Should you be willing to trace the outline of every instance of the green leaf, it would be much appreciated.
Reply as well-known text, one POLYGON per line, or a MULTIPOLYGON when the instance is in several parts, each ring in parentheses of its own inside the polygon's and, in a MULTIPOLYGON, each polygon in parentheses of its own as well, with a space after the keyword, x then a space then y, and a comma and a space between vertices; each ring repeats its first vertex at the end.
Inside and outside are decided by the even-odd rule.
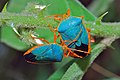
MULTIPOLYGON (((66 71, 69 67, 69 66, 75 61, 71 59, 71 61, 70 59, 68 63, 67 61, 64 65, 60 66, 59 64, 60 67, 55 71, 57 72, 53 73, 53 75, 52 75, 47 79, 50 80, 60 80, 66 71)), ((64 63, 64 60, 63 61, 64 63)))
POLYGON ((67 71, 66 71, 61 80, 80 80, 79 77, 84 73, 82 71, 76 63, 73 63, 72 66, 71 65, 67 71))
POLYGON ((9 5, 8 10, 10 12, 18 12, 16 13, 20 12, 25 9, 25 5, 26 6, 28 2, 33 2, 40 3, 42 5, 50 5, 47 10, 46 13, 47 15, 60 14, 64 14, 67 10, 69 7, 71 11, 71 15, 76 16, 85 16, 85 20, 90 21, 94 21, 95 20, 95 16, 88 11, 79 1, 75 0, 34 0, 36 1, 30 0, 19 0, 21 1, 16 0, 12 0, 9 5), (17 4, 22 4, 20 5, 15 5, 17 4))
POLYGON ((23 10, 24 10, 26 5, 27 5, 28 1, 29 2, 34 0, 10 0, 7 10, 8 12, 19 13, 23 10), (19 4, 19 5, 18 6, 18 4, 19 4))
POLYGON ((15 33, 10 26, 5 26, 1 27, 1 41, 7 44, 8 45, 9 45, 14 48, 20 50, 25 50, 29 48, 30 46, 27 45, 19 39, 19 38, 15 33))
POLYGON ((71 15, 76 16, 85 16, 85 20, 88 21, 94 21, 96 17, 87 10, 81 3, 76 0, 61 0, 63 1, 59 0, 40 0, 40 3, 44 5, 49 5, 50 3, 50 5, 46 11, 46 14, 50 15, 57 14, 65 14, 68 8, 69 9, 71 10, 71 15))

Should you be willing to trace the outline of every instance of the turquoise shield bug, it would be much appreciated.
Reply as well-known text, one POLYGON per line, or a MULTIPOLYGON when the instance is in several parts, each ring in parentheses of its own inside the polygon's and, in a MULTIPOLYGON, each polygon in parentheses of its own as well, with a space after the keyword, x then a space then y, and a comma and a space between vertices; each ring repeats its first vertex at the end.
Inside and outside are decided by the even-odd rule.
MULTIPOLYGON (((32 34, 31 35, 31 36, 33 39, 37 44, 38 45, 31 48, 24 53, 24 57, 26 61, 33 64, 37 64, 43 62, 58 62, 62 61, 63 56, 64 52, 64 49, 62 45, 61 47, 61 45, 56 43, 56 38, 57 40, 56 35, 54 31, 54 43, 50 43, 46 40, 42 38, 38 38, 32 34), (43 44, 43 42, 47 43, 48 44, 43 44)), ((16 34, 20 37, 21 36, 16 29, 16 27, 15 29, 12 23, 12 27, 16 34)))
POLYGON ((82 19, 83 19, 83 15, 82 17, 78 17, 70 16, 70 10, 68 9, 67 13, 62 16, 56 15, 54 17, 55 20, 59 20, 61 21, 58 27, 56 28, 58 29, 53 29, 59 33, 58 36, 60 36, 61 41, 62 41, 66 44, 68 48, 72 50, 72 52, 66 54, 68 57, 68 55, 76 58, 82 58, 88 55, 89 53, 90 55, 90 49, 91 51, 90 44, 90 35, 89 31, 91 30, 85 28, 85 26, 82 19))
POLYGON ((39 46, 35 46, 28 50, 24 55, 25 60, 28 62, 33 63, 48 62, 61 62, 62 60, 63 55, 63 51, 62 47, 58 45, 53 43, 54 44, 43 45, 39 46))
POLYGON ((24 57, 27 62, 35 64, 43 62, 61 62, 63 57, 64 52, 62 46, 60 46, 60 45, 56 43, 55 39, 54 38, 54 43, 50 43, 46 40, 42 38, 39 38, 40 40, 47 43, 48 44, 41 44, 33 47, 26 52, 24 53, 24 57))

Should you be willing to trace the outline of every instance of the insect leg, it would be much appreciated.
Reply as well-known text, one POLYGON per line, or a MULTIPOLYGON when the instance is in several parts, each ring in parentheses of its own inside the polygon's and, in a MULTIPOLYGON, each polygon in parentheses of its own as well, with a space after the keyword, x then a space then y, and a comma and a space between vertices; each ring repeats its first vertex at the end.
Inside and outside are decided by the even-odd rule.
POLYGON ((90 29, 88 28, 86 29, 90 38, 90 42, 95 42, 94 38, 90 35, 90 29))
POLYGON ((90 54, 91 48, 90 44, 91 40, 90 30, 91 29, 87 28, 88 34, 89 43, 88 44, 88 54, 90 54))
POLYGON ((78 55, 71 50, 73 49, 67 48, 67 54, 64 54, 65 57, 68 57, 70 54, 70 56, 74 56, 79 58, 83 58, 83 57, 78 55))
POLYGON ((47 17, 50 18, 54 17, 55 20, 63 21, 61 20, 68 18, 70 15, 70 9, 68 9, 66 14, 61 15, 63 14, 57 14, 49 16, 47 17))
POLYGON ((31 48, 26 52, 25 51, 24 55, 28 54, 36 48, 43 45, 42 43, 41 45, 35 46, 31 48))
POLYGON ((66 14, 63 14, 63 19, 65 19, 69 17, 70 15, 70 9, 68 9, 66 14))
POLYGON ((54 43, 56 43, 56 41, 59 36, 59 33, 57 37, 56 33, 57 31, 57 28, 53 29, 50 24, 48 26, 50 29, 54 34, 54 43))

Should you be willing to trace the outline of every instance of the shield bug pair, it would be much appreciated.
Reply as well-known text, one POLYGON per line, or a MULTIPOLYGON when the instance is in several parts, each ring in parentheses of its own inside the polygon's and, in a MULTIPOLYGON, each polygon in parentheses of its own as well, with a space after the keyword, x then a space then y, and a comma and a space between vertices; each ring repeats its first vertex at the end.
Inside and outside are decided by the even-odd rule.
POLYGON ((64 41, 61 41, 61 42, 59 45, 56 41, 58 37, 57 38, 56 33, 54 30, 50 30, 54 32, 54 43, 51 43, 46 40, 42 38, 36 38, 35 36, 31 35, 31 37, 35 40, 40 40, 39 43, 41 41, 46 43, 48 44, 41 44, 41 43, 38 45, 33 47, 26 52, 24 53, 24 57, 27 62, 35 64, 43 62, 61 62, 62 61, 63 55, 69 53, 67 54, 73 53, 72 50, 67 46, 70 44, 66 45, 64 41))

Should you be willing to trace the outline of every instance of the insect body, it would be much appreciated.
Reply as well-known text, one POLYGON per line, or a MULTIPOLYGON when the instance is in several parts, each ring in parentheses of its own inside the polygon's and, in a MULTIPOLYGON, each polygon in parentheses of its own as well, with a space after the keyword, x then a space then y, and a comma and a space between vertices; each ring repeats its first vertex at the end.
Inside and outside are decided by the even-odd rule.
POLYGON ((74 52, 72 52, 68 54, 67 55, 77 58, 82 58, 86 56, 90 53, 90 37, 89 30, 88 32, 83 23, 83 15, 82 17, 78 17, 70 16, 70 9, 69 11, 68 9, 67 14, 65 14, 60 18, 55 16, 54 19, 58 20, 62 20, 61 21, 57 29, 56 30, 58 31, 60 38, 61 36, 61 41, 65 42, 65 43, 69 49, 70 49, 74 52))
POLYGON ((44 44, 39 46, 35 46, 28 50, 24 55, 25 58, 27 62, 35 63, 46 62, 58 62, 62 61, 63 55, 63 51, 62 47, 57 44, 51 43, 53 44, 49 44, 45 45, 44 44))
MULTIPOLYGON (((80 57, 84 57, 89 54, 89 47, 90 49, 89 38, 88 33, 85 27, 84 26, 81 18, 78 18, 76 17, 71 16, 61 22, 58 28, 58 32, 60 33, 61 37, 62 40, 67 42, 64 42, 67 44, 69 48, 74 49, 73 52, 77 54, 78 56, 79 58, 80 55, 80 57), (82 51, 79 51, 80 50, 82 51)), ((73 56, 76 58, 77 56, 73 56)))
POLYGON ((55 40, 57 39, 54 39, 54 43, 50 43, 46 40, 42 38, 37 38, 40 40, 47 43, 48 44, 40 44, 36 46, 33 47, 26 52, 24 53, 24 57, 27 62, 31 63, 35 63, 36 65, 36 63, 45 62, 61 62, 63 57, 64 52, 62 46, 58 45, 60 44, 55 43, 56 41, 55 40))

